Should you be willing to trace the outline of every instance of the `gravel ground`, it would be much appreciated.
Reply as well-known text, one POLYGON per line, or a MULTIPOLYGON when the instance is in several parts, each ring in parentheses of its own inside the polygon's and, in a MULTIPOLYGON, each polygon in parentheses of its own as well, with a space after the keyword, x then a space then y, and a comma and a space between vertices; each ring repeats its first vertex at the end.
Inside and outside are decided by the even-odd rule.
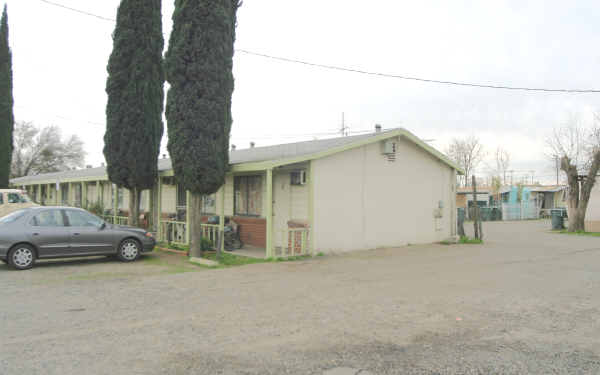
POLYGON ((600 238, 546 233, 549 222, 533 221, 518 223, 485 223, 485 245, 430 245, 368 251, 296 262, 258 264, 236 268, 211 270, 179 264, 161 256, 131 265, 99 260, 52 262, 27 272, 13 272, 0 265, 0 329, 0 374, 320 374, 341 367, 355 374, 600 374, 600 238))

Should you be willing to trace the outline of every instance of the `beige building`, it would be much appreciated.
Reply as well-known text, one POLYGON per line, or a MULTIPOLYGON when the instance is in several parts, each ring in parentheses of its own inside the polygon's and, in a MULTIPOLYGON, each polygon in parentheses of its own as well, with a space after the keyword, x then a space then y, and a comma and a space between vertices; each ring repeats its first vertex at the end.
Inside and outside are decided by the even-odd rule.
MULTIPOLYGON (((303 253, 335 252, 441 241, 456 234, 456 174, 463 172, 443 155, 403 128, 361 135, 272 146, 233 150, 229 153, 231 166, 224 185, 216 194, 204 198, 202 213, 205 219, 214 215, 232 218, 240 227, 240 233, 247 249, 255 249, 268 257, 303 253)), ((109 182, 103 167, 14 179, 12 185, 28 189, 33 198, 45 204, 57 204, 104 207, 106 220, 122 223, 127 215, 128 199, 126 190, 117 189, 109 182)), ((141 211, 146 211, 147 225, 157 231, 161 240, 187 243, 188 193, 176 185, 169 159, 160 159, 159 164, 159 178, 153 190, 144 192, 141 211)), ((206 224, 207 233, 217 228, 206 224)))
POLYGON ((585 222, 585 231, 590 232, 600 232, 600 181, 597 179, 592 190, 586 213, 585 222))

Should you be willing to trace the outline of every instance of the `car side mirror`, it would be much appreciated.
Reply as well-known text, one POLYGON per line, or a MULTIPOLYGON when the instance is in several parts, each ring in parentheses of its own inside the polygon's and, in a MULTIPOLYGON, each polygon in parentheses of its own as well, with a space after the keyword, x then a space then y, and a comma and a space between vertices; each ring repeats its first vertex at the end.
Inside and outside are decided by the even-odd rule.
POLYGON ((106 222, 102 222, 102 223, 99 228, 100 230, 104 230, 106 227, 106 222))

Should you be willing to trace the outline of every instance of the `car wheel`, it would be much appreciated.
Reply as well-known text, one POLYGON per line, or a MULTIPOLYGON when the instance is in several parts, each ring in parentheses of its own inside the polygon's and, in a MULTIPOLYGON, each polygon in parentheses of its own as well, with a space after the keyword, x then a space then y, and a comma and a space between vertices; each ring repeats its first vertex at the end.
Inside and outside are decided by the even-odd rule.
POLYGON ((131 239, 127 239, 120 244, 117 256, 121 261, 126 262, 131 262, 136 260, 139 258, 141 251, 141 247, 139 243, 135 240, 131 239))
POLYGON ((35 262, 35 250, 31 246, 23 244, 15 247, 9 252, 8 260, 8 264, 12 267, 17 270, 24 270, 32 268, 35 262))

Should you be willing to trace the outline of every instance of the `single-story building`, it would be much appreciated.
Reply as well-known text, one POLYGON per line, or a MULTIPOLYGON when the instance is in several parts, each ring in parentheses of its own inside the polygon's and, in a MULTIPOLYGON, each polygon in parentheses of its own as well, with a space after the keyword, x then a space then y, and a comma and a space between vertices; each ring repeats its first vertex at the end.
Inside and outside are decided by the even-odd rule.
MULTIPOLYGON (((202 210, 205 219, 213 215, 232 218, 240 227, 241 238, 249 249, 256 249, 267 257, 289 254, 345 251, 441 241, 456 234, 456 175, 464 173, 459 167, 439 152, 405 129, 394 129, 361 135, 244 149, 232 149, 230 153, 230 169, 223 187, 214 195, 205 197, 202 210)), ((11 181, 13 186, 27 189, 34 200, 44 204, 104 207, 106 220, 118 223, 126 221, 128 203, 127 190, 117 189, 108 179, 105 167, 100 167, 18 178, 11 181)), ((170 160, 163 158, 158 161, 159 177, 153 189, 143 193, 142 210, 148 212, 148 226, 157 232, 158 239, 184 243, 188 241, 187 225, 189 194, 176 184, 170 160)), ((211 237, 218 228, 207 224, 203 228, 211 237)))
POLYGON ((600 179, 597 178, 593 188, 592 189, 586 212, 585 223, 585 231, 590 232, 600 232, 600 179))

